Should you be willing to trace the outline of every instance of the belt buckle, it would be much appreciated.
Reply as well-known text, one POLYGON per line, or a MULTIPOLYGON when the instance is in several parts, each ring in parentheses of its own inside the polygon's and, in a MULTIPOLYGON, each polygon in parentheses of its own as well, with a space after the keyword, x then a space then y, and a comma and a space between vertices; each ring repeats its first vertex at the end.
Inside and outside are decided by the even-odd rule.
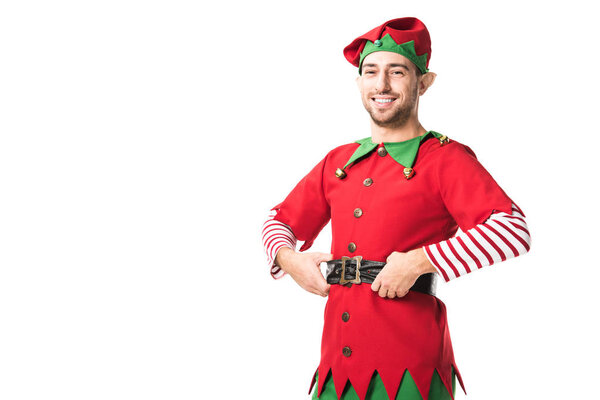
POLYGON ((361 282, 360 277, 360 273, 359 269, 361 265, 362 256, 356 256, 352 257, 342 256, 341 277, 339 283, 343 285, 344 284, 349 283, 360 284, 361 282), (345 268, 347 260, 356 260, 356 271, 355 278, 351 280, 345 279, 345 268))

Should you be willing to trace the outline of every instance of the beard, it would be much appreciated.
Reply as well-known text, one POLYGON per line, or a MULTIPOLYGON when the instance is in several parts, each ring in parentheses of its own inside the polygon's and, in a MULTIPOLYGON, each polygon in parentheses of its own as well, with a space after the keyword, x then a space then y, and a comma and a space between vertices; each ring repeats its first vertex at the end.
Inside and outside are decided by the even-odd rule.
MULTIPOLYGON (((394 109, 388 110, 384 113, 379 112, 379 110, 374 108, 370 103, 371 96, 363 101, 365 108, 370 115, 374 123, 379 127, 392 128, 398 128, 404 126, 409 119, 416 105, 418 97, 418 88, 415 86, 414 90, 412 90, 406 102, 394 109)), ((379 93, 383 95, 388 93, 379 93)), ((397 100, 399 98, 395 96, 397 100)))

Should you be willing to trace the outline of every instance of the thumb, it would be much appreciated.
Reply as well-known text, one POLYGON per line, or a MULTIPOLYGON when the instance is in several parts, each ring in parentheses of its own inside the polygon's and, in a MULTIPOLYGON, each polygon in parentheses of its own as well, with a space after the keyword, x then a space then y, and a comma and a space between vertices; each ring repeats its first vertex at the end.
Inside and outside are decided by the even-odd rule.
POLYGON ((319 263, 332 260, 333 259, 333 255, 329 253, 318 253, 316 260, 319 263))

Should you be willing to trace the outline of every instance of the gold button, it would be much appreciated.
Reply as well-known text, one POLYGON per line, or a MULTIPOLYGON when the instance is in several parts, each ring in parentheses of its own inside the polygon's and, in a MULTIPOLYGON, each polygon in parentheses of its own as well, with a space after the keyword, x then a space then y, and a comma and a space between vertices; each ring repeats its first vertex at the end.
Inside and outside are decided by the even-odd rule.
POLYGON ((363 213, 362 209, 358 208, 357 207, 354 211, 354 216, 357 218, 361 217, 363 214, 363 213))
POLYGON ((350 316, 348 312, 344 312, 342 315, 342 319, 345 323, 346 322, 349 320, 350 316))
POLYGON ((349 242, 348 249, 351 253, 352 252, 356 251, 357 247, 355 243, 351 242, 350 244, 349 242))
POLYGON ((339 168, 337 168, 335 174, 337 178, 342 179, 346 177, 346 172, 339 168))
POLYGON ((345 346, 342 351, 342 352, 345 357, 349 357, 351 355, 352 351, 350 348, 351 347, 345 346))
POLYGON ((382 157, 386 156, 387 154, 387 149, 386 151, 385 147, 379 147, 377 151, 378 155, 382 157))
POLYGON ((364 180, 363 184, 368 187, 368 186, 372 185, 373 181, 371 178, 368 178, 364 180))

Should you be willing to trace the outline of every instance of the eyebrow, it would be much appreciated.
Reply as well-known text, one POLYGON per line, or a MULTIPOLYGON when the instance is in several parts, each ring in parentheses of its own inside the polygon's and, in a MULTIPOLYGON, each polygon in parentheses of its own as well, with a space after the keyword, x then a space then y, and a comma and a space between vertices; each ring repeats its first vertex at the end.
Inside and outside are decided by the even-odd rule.
MULTIPOLYGON (((393 63, 387 65, 391 68, 397 67, 401 67, 407 70, 408 71, 410 71, 409 67, 407 65, 400 63, 393 63)), ((368 67, 377 67, 377 65, 372 63, 368 63, 363 65, 363 68, 368 67)))

